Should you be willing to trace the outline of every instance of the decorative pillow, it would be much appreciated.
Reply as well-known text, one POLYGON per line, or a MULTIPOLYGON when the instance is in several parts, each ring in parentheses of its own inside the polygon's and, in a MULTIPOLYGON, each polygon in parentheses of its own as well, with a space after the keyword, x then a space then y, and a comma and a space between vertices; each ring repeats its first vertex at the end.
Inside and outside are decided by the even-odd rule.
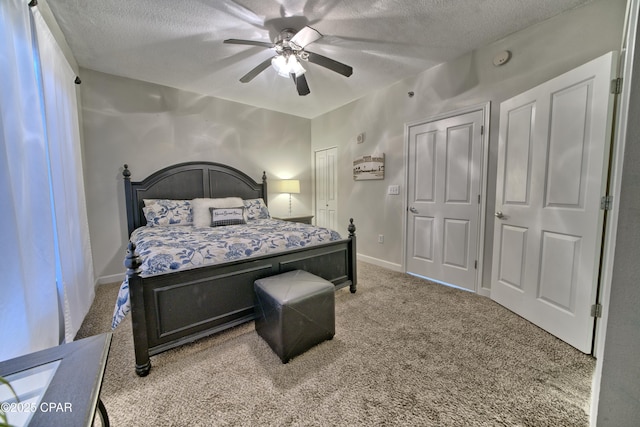
POLYGON ((248 199, 243 201, 245 207, 247 212, 247 220, 264 219, 270 219, 270 215, 267 207, 262 198, 256 199, 248 199))
POLYGON ((192 206, 190 200, 146 199, 143 210, 148 226, 184 225, 192 225, 193 221, 192 206), (154 202, 147 204, 149 200, 154 200, 154 202))
POLYGON ((207 227, 211 226, 211 215, 210 208, 243 208, 243 202, 241 198, 233 197, 229 197, 227 198, 197 198, 192 200, 193 221, 193 225, 197 227, 207 227))
POLYGON ((212 227, 242 224, 246 224, 244 213, 245 209, 244 207, 222 208, 214 208, 210 208, 211 218, 211 225, 212 227))

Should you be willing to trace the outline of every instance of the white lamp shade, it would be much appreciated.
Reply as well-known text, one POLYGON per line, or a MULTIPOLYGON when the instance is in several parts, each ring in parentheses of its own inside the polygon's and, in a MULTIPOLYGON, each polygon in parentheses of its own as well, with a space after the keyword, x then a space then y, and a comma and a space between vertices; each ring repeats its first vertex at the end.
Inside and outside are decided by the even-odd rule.
POLYGON ((300 184, 299 180, 280 180, 275 183, 275 191, 281 193, 296 194, 300 193, 300 184))
POLYGON ((301 75, 307 71, 300 65, 295 55, 280 55, 273 58, 271 62, 273 66, 279 75, 284 77, 289 78, 291 73, 294 73, 296 77, 301 75))

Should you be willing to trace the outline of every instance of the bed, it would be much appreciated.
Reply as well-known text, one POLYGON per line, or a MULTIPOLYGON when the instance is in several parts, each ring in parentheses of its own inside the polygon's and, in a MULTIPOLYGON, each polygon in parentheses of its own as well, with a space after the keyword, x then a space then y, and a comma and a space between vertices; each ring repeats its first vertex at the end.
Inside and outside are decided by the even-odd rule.
MULTIPOLYGON (((346 287, 355 294, 357 284, 355 227, 351 218, 347 237, 316 237, 313 230, 304 230, 309 240, 317 240, 310 244, 305 241, 286 248, 254 253, 248 258, 229 257, 217 263, 155 274, 143 271, 144 260, 135 244, 130 240, 125 258, 127 295, 132 323, 136 374, 146 376, 151 368, 151 356, 255 319, 255 298, 253 288, 254 280, 296 269, 307 271, 332 282, 337 290, 346 287)), ((260 201, 267 207, 267 178, 263 171, 261 183, 256 182, 248 175, 230 166, 211 162, 186 162, 164 168, 137 182, 131 181, 131 172, 126 164, 123 170, 128 233, 131 238, 136 233, 158 227, 145 227, 150 213, 144 210, 146 201, 162 200, 225 199, 234 197, 247 201, 260 201)), ((265 219, 254 223, 266 226, 277 221, 265 219)), ((286 223, 287 230, 308 225, 286 223)), ((217 227, 230 233, 237 225, 217 227)), ((184 236, 183 229, 171 236, 184 236)))

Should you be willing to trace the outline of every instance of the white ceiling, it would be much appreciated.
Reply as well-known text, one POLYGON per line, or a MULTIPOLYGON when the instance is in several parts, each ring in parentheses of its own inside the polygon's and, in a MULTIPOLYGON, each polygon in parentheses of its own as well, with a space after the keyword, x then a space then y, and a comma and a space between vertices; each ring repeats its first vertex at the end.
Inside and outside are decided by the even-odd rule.
POLYGON ((234 0, 46 0, 64 34, 76 60, 81 67, 212 96, 308 118, 313 118, 363 96, 369 92, 389 85, 560 13, 591 0, 234 0), (308 50, 350 65, 355 72, 348 78, 314 64, 305 63, 311 95, 299 97, 292 80, 278 76, 270 67, 248 83, 240 83, 238 79, 274 53, 272 49, 222 43, 227 38, 246 39, 270 42, 279 31, 285 28, 299 29, 308 24, 325 36, 308 46, 308 50))

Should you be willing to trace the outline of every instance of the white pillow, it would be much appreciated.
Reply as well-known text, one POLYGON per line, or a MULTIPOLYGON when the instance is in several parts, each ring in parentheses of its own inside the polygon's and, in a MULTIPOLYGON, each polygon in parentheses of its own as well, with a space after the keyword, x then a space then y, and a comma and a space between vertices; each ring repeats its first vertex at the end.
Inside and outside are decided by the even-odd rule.
POLYGON ((237 197, 230 197, 226 198, 218 198, 214 199, 210 198, 197 198, 192 200, 193 224, 196 227, 207 227, 211 226, 211 215, 210 208, 227 208, 244 207, 243 200, 237 197))

